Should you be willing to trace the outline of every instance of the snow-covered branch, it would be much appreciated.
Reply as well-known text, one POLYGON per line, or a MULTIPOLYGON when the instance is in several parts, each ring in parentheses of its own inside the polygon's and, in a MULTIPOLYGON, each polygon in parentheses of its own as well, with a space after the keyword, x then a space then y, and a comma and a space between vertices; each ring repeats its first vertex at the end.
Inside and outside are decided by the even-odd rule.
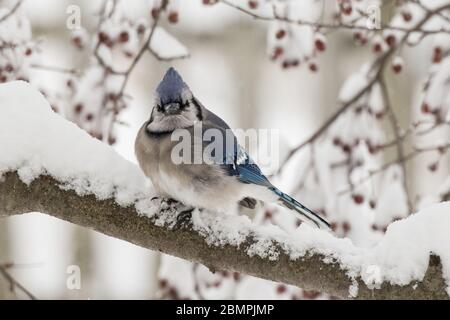
POLYGON ((390 225, 383 239, 373 249, 355 247, 349 239, 338 239, 331 234, 302 225, 294 232, 287 232, 274 225, 256 225, 246 216, 223 215, 197 210, 193 212, 192 224, 177 228, 176 221, 179 205, 153 198, 154 194, 137 166, 123 159, 109 146, 93 138, 74 124, 54 113, 42 95, 24 82, 12 82, 0 86, 0 151, 0 217, 38 211, 83 226, 146 248, 163 252, 206 265, 212 270, 230 270, 323 292, 340 297, 425 299, 448 298, 447 285, 450 278, 450 260, 447 249, 450 238, 448 231, 450 224, 450 203, 442 203, 390 225))

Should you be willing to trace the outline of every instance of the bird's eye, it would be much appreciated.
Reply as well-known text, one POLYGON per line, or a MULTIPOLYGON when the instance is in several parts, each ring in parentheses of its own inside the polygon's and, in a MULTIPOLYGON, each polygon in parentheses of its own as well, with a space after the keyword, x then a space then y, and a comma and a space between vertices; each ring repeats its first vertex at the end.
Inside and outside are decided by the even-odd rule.
POLYGON ((157 106, 156 104, 156 109, 158 112, 162 112, 163 110, 161 105, 159 103, 157 106))

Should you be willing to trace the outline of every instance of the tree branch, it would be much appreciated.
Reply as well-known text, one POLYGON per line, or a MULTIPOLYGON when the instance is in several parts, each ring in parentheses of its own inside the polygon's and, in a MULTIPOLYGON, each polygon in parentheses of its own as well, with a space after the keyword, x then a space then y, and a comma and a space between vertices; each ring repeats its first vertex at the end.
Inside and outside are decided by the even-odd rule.
MULTIPOLYGON (((8 267, 4 265, 0 265, 0 280, 1 286, 5 286, 7 282, 9 288, 0 288, 0 291, 5 290, 9 291, 9 294, 4 294, 6 298, 10 298, 12 299, 16 297, 15 290, 15 288, 17 288, 25 294, 29 299, 33 300, 37 300, 37 298, 19 282, 9 273, 8 268, 8 267)), ((1 296, 1 291, 0 293, 0 298, 1 296)))
MULTIPOLYGON (((255 240, 249 237, 244 244, 217 246, 208 244, 207 239, 188 226, 176 230, 156 225, 152 219, 138 215, 133 206, 122 208, 113 199, 97 200, 94 195, 79 196, 74 191, 60 189, 60 182, 49 176, 41 176, 33 181, 29 186, 23 183, 15 172, 6 173, 0 183, 0 217, 38 211, 138 245, 152 250, 156 250, 206 265, 212 270, 229 270, 252 275, 257 277, 299 286, 307 290, 316 290, 344 298, 349 296, 349 287, 354 284, 347 274, 339 265, 337 261, 333 263, 325 263, 322 256, 318 254, 307 254, 301 258, 292 261, 281 249, 277 260, 248 255, 247 250, 255 240)), ((357 298, 366 299, 448 299, 438 257, 432 257, 425 277, 420 283, 401 286, 383 283, 380 289, 370 290, 358 277, 359 289, 357 298)))
POLYGON ((18 0, 15 4, 5 15, 0 18, 0 23, 6 20, 16 12, 19 8, 23 2, 23 0, 18 0))
MULTIPOLYGON (((219 2, 238 11, 251 17, 256 20, 265 21, 276 21, 303 26, 308 26, 317 29, 336 29, 360 31, 374 32, 387 30, 394 31, 406 32, 408 33, 412 31, 411 28, 389 25, 383 25, 379 28, 345 23, 341 22, 335 23, 326 23, 314 21, 310 21, 299 19, 294 19, 284 16, 277 15, 275 11, 273 15, 261 15, 227 0, 216 0, 219 2)), ((415 28, 415 31, 425 35, 431 35, 444 33, 446 34, 450 33, 450 30, 444 29, 438 29, 430 30, 415 28)), ((434 14, 435 12, 422 6, 428 15, 434 14)), ((439 10, 437 14, 442 15, 442 14, 439 10)), ((449 17, 443 16, 447 19, 449 17)))

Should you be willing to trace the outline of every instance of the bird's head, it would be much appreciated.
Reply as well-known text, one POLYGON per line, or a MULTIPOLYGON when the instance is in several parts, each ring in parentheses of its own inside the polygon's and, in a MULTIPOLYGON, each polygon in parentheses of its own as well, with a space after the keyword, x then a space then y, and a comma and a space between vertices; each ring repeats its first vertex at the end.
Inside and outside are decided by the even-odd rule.
POLYGON ((153 133, 160 133, 171 132, 176 129, 187 128, 202 120, 202 111, 200 106, 193 96, 189 88, 175 69, 171 67, 167 71, 164 77, 156 89, 154 106, 147 126, 147 130, 153 133))

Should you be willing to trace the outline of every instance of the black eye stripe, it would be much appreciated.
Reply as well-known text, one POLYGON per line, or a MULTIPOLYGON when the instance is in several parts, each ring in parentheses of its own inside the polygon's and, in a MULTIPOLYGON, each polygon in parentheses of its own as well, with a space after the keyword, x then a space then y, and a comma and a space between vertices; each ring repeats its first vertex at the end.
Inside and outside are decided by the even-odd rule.
POLYGON ((197 118, 201 121, 203 120, 203 116, 200 104, 197 102, 195 98, 194 97, 191 101, 195 107, 197 111, 197 118))
POLYGON ((164 108, 163 108, 166 104, 173 103, 178 103, 180 107, 181 110, 185 110, 186 109, 190 106, 190 102, 188 101, 183 102, 182 100, 173 100, 168 102, 162 101, 158 104, 156 106, 156 110, 160 112, 162 112, 164 108))

